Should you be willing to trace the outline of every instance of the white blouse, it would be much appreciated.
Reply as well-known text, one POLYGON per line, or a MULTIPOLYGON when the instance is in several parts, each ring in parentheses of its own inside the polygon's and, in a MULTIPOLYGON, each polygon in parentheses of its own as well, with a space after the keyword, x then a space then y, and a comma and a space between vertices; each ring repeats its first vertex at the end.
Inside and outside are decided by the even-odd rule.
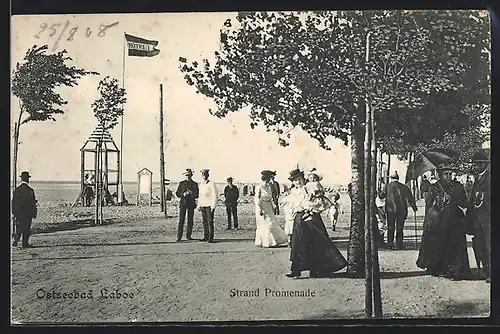
POLYGON ((256 187, 255 192, 254 200, 255 206, 258 209, 262 208, 261 207, 261 202, 271 202, 272 204, 272 191, 270 185, 261 184, 256 187))
POLYGON ((286 206, 285 204, 286 215, 293 219, 297 213, 306 210, 311 210, 313 203, 309 200, 309 196, 305 187, 295 186, 297 187, 292 188, 288 196, 286 196, 286 206))

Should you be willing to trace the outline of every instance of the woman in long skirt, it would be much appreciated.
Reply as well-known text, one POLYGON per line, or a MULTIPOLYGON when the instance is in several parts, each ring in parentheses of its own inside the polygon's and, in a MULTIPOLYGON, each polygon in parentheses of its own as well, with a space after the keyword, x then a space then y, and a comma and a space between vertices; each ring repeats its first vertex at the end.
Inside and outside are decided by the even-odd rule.
POLYGON ((256 186, 254 201, 255 205, 256 223, 256 230, 255 245, 262 247, 271 247, 288 246, 288 241, 287 236, 277 222, 274 212, 272 193, 270 183, 271 177, 274 176, 274 172, 265 170, 267 171, 262 171, 262 179, 263 183, 257 187, 256 186))
POLYGON ((293 218, 293 231, 291 239, 291 251, 290 255, 291 265, 291 272, 285 276, 292 278, 300 277, 302 271, 310 271, 310 277, 328 277, 333 273, 342 269, 348 265, 346 260, 331 240, 319 212, 315 212, 306 189, 304 173, 298 169, 296 169, 290 172, 290 179, 294 185, 287 200, 287 208, 290 212, 293 218))
POLYGON ((439 176, 439 180, 430 186, 428 197, 428 202, 429 208, 424 221, 424 228, 418 258, 416 263, 418 267, 427 270, 432 276, 442 276, 457 280, 462 278, 470 273, 465 228, 465 218, 464 213, 461 208, 466 207, 466 196, 464 187, 457 181, 450 180, 451 170, 444 168, 438 169, 439 176))

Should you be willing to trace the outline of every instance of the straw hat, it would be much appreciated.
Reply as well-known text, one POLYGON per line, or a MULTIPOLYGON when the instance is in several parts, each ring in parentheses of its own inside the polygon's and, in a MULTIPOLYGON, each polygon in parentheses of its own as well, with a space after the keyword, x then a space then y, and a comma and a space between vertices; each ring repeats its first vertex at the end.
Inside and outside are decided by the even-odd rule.
POLYGON ((307 176, 309 177, 311 175, 315 175, 317 178, 318 176, 318 178, 320 182, 323 178, 322 174, 315 168, 314 168, 309 171, 308 172, 307 176))

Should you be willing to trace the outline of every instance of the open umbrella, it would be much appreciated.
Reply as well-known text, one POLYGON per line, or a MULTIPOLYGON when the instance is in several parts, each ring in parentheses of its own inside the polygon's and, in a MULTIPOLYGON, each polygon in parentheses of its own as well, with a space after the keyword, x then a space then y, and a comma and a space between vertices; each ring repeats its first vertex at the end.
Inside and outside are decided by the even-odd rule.
POLYGON ((424 173, 428 171, 433 170, 443 163, 448 161, 459 154, 450 150, 440 149, 434 149, 421 153, 415 157, 415 160, 410 162, 408 166, 406 176, 405 183, 407 183, 411 180, 414 180, 424 173))

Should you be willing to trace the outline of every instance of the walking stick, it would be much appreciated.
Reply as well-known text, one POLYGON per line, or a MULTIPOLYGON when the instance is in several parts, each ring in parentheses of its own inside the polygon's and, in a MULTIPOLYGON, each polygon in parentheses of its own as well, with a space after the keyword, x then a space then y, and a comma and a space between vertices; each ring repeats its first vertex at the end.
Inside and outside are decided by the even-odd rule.
POLYGON ((417 218, 416 211, 414 211, 414 221, 415 225, 414 223, 415 240, 415 249, 418 250, 418 243, 417 226, 417 218))
POLYGON ((15 238, 15 236, 17 232, 17 222, 15 217, 13 215, 11 222, 12 220, 12 238, 15 238))

